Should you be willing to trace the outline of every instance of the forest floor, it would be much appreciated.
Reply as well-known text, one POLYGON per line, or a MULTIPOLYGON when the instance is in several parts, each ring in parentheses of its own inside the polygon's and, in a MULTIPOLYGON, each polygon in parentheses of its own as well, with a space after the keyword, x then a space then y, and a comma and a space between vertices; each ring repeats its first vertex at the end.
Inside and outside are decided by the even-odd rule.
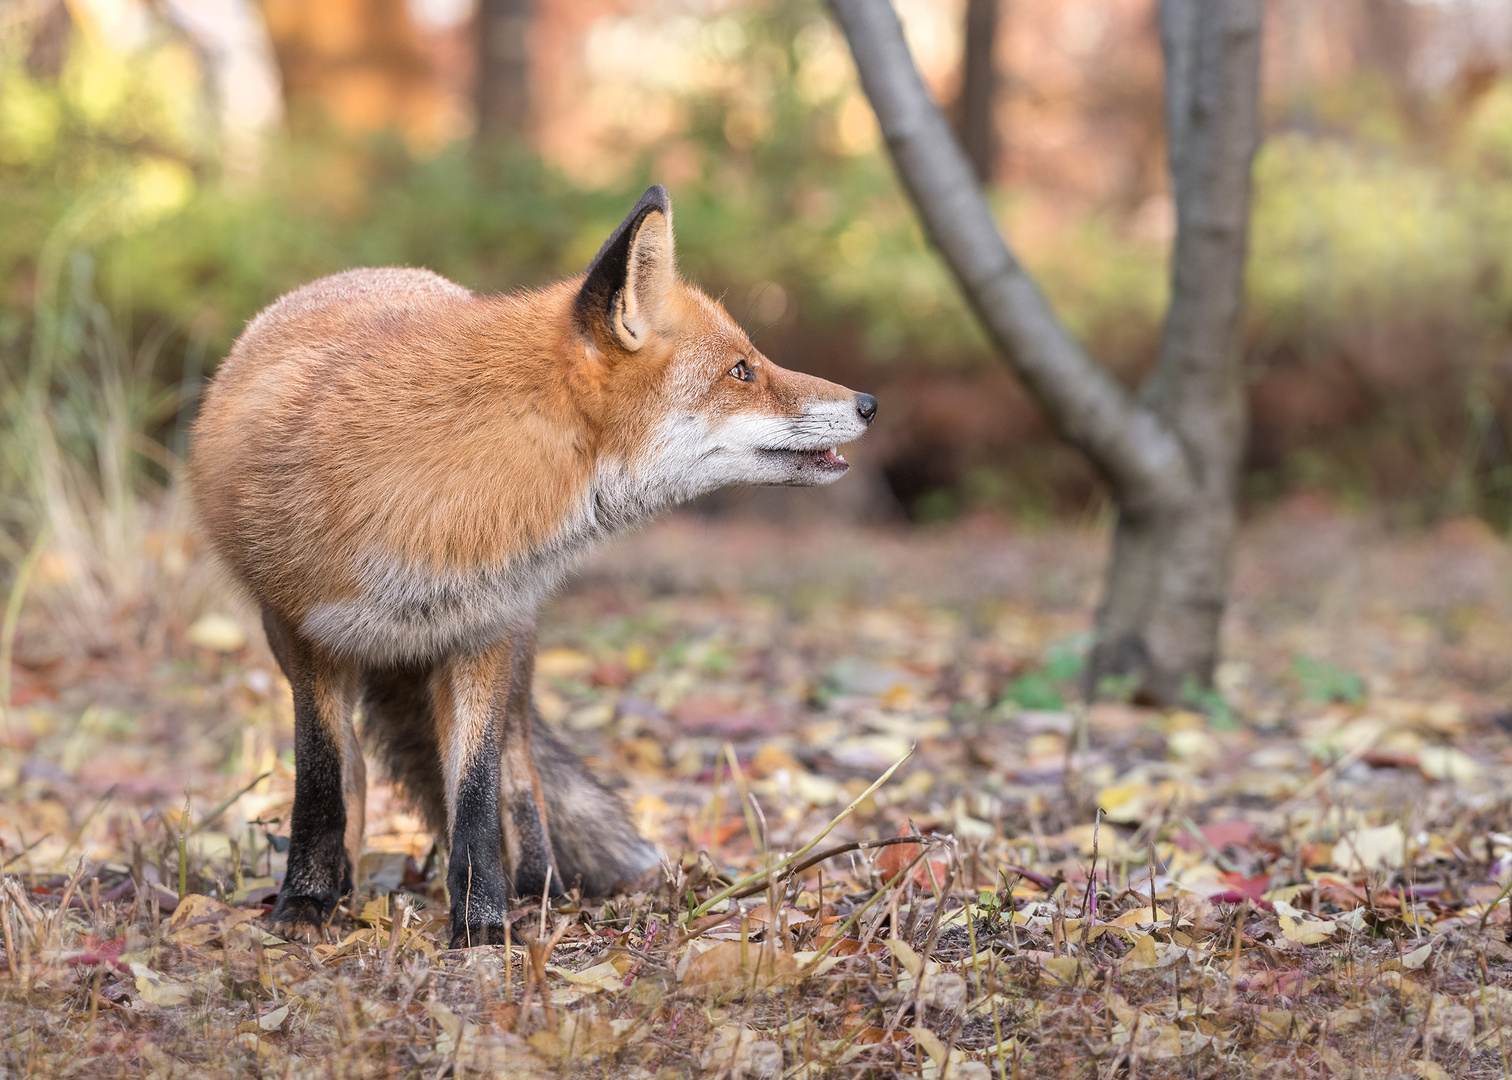
POLYGON ((608 548, 543 615, 536 692, 541 712, 620 789, 636 824, 666 855, 660 878, 633 895, 520 907, 510 947, 446 950, 442 856, 373 764, 360 886, 319 945, 284 942, 267 932, 293 790, 289 695, 248 612, 210 587, 182 619, 170 602, 110 625, 83 625, 50 596, 45 572, 22 621, 0 762, 1 1077, 457 1076, 712 1077, 1503 1077, 1512 1075, 1512 959, 1506 891, 1512 863, 1512 549, 1479 525, 1460 521, 1408 536, 1300 499, 1246 525, 1219 687, 1183 711, 1080 704, 1075 688, 1107 540, 1099 530, 975 521, 940 530, 785 529, 679 516, 608 548), (846 849, 799 872, 768 875, 740 899, 717 895, 812 841, 853 803, 855 808, 812 852, 846 849), (855 848, 903 834, 923 841, 855 848))

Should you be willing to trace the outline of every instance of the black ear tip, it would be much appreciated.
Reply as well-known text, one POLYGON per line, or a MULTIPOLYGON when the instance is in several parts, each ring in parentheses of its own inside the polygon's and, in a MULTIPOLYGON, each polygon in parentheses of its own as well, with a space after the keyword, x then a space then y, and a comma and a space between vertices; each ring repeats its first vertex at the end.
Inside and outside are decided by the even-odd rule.
POLYGON ((669 214, 671 209, 671 201, 670 196, 666 188, 658 183, 648 188, 638 201, 635 208, 632 212, 632 217, 643 209, 653 208, 664 214, 669 214))

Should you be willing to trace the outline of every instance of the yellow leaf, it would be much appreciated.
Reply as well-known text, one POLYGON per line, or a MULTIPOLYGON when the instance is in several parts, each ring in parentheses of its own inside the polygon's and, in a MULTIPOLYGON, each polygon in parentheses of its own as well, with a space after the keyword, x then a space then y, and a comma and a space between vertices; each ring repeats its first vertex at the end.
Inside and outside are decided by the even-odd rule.
POLYGON ((922 970, 923 964, 921 959, 913 948, 906 943, 896 938, 888 938, 885 943, 891 953, 905 969, 911 975, 917 978, 922 970))
POLYGON ((1153 790, 1149 785, 1141 783, 1125 783, 1102 789, 1098 794, 1097 803, 1104 808, 1104 819, 1118 823, 1133 823, 1142 821, 1147 815, 1153 796, 1153 790))
POLYGON ((570 983, 593 990, 612 991, 624 989, 624 978, 613 962, 605 962, 577 972, 568 970, 554 965, 547 965, 547 970, 562 977, 570 983))
POLYGON ((1290 1011, 1277 1009, 1262 1012, 1258 1018, 1260 1027, 1266 1030, 1262 1033, 1274 1038, 1285 1039, 1291 1037, 1294 1021, 1293 1015, 1290 1011))
POLYGON ((1463 752, 1453 747, 1429 745, 1419 751, 1419 769, 1428 779, 1466 782, 1475 779, 1481 772, 1480 764, 1463 752))
POLYGON ((568 648, 554 648, 541 651, 537 656, 535 663, 535 675, 545 677, 562 677, 569 678, 587 674, 593 667, 593 661, 584 653, 568 648))
POLYGON ((1221 747, 1215 738, 1206 731, 1193 729, 1173 731, 1168 737, 1167 743, 1170 753, 1176 758, 1197 764, 1207 763, 1216 760, 1221 752, 1221 747))
POLYGON ((183 1004, 191 998, 191 989, 186 985, 170 978, 140 963, 132 963, 130 967, 135 979, 136 989, 143 1000, 164 1007, 169 1007, 183 1004))
POLYGON ((442 1002, 433 998, 427 1005, 427 1009, 434 1020, 451 1039, 455 1040, 461 1032, 462 1022, 455 1012, 442 1002))
POLYGON ((374 898, 365 902, 360 913, 355 920, 360 925, 371 927, 384 927, 391 921, 385 911, 386 904, 382 898, 374 898))
POLYGON ((1284 936, 1288 939, 1304 945, 1316 944, 1327 940, 1332 937, 1339 927, 1332 920, 1297 918, 1284 914, 1277 917, 1284 936))
POLYGON ((650 668, 653 660, 650 652, 645 645, 638 643, 633 643, 626 648, 623 660, 626 670, 633 675, 642 673, 650 668))
POLYGON ((1075 985, 1080 963, 1074 958, 1066 957, 1048 959, 1044 963, 1044 967, 1055 977, 1068 985, 1075 985))
POLYGON ((946 1047, 936 1035, 926 1027, 915 1025, 908 1029, 920 1047, 924 1049, 937 1066, 943 1066, 949 1056, 946 1047))
POLYGON ((244 646, 247 640, 246 632, 237 621, 226 615, 217 613, 209 613, 196 620, 186 631, 187 640, 195 646, 213 651, 225 653, 235 652, 244 646))
POLYGON ((1335 866, 1347 869, 1368 871, 1383 868, 1400 868, 1404 861, 1406 838, 1399 822, 1382 826, 1358 829, 1344 836, 1334 847, 1332 857, 1335 866))
POLYGON ((1158 964, 1158 956, 1153 936, 1147 935, 1138 935, 1133 948, 1124 961, 1124 966, 1131 969, 1152 968, 1158 964))
POLYGON ((1183 1056, 1183 1048, 1180 1029, 1174 1024, 1159 1024, 1157 1037, 1143 1047, 1145 1055, 1152 1058, 1171 1058, 1183 1056))

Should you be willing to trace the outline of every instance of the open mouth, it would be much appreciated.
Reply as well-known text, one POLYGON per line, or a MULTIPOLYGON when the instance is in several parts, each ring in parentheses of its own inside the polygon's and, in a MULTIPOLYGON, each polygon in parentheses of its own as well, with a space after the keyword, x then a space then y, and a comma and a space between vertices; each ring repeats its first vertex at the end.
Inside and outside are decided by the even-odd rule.
POLYGON ((821 473, 841 473, 849 468, 848 461, 833 447, 820 450, 763 449, 762 453, 786 460, 801 468, 811 469, 821 473))

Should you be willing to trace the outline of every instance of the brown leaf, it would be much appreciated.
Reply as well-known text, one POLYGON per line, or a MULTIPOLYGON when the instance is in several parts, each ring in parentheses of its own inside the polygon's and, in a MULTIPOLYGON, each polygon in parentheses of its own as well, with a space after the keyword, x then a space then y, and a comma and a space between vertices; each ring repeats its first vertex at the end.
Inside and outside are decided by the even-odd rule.
POLYGON ((182 898, 168 923, 167 931, 169 939, 177 944, 191 946, 204 946, 220 938, 231 928, 261 916, 261 909, 233 908, 215 899, 197 894, 190 894, 182 898))
POLYGON ((718 941, 689 959, 682 977, 682 986, 718 996, 765 990, 777 985, 789 984, 798 978, 799 966, 791 953, 777 950, 769 946, 731 941, 718 941))

